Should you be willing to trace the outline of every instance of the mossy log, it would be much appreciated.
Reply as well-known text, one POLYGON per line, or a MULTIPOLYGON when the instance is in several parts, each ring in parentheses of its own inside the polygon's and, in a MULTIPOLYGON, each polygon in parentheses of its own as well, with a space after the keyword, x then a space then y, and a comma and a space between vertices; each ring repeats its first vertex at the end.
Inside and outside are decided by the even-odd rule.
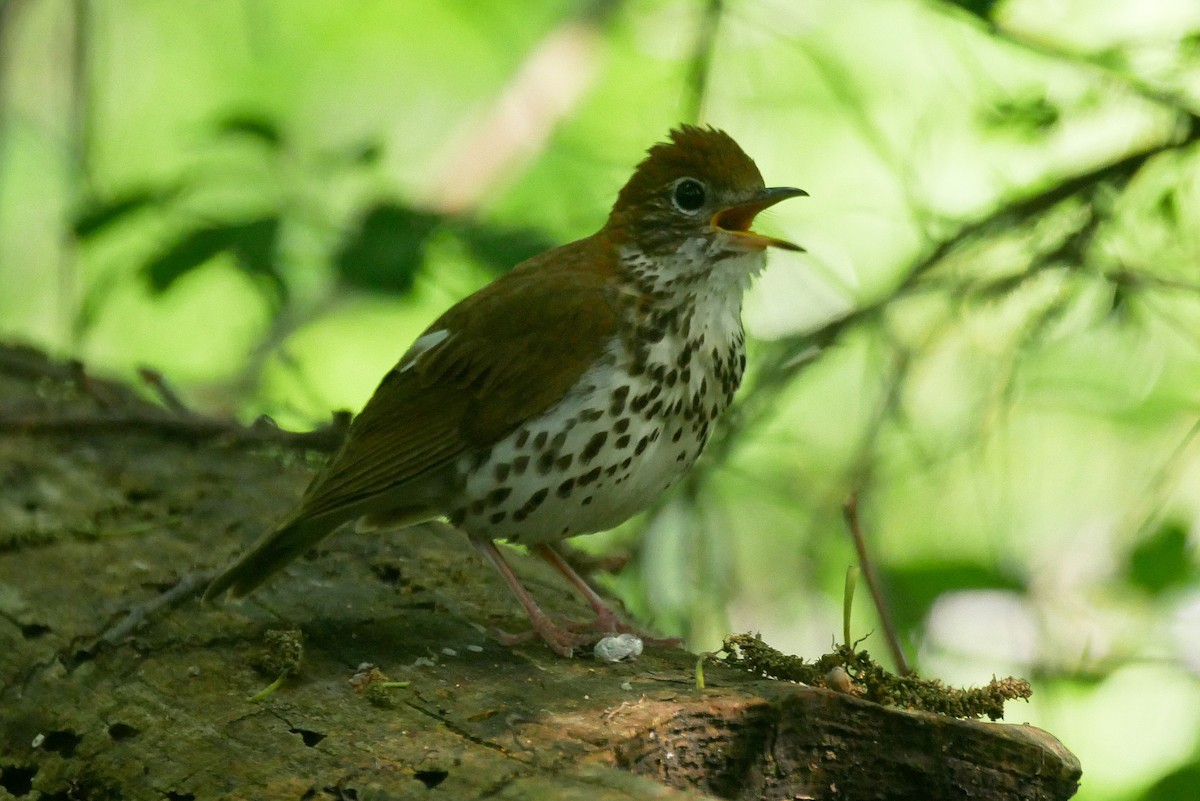
MULTIPOLYGON (((519 611, 506 589, 457 532, 441 525, 368 535, 340 532, 244 603, 202 607, 188 591, 132 629, 118 629, 129 610, 218 565, 287 511, 311 474, 311 464, 287 437, 253 436, 181 413, 27 350, 0 349, 0 799, 474 799, 899 799, 903 798, 1066 799, 1077 789, 1080 764, 1053 736, 1029 726, 977 722, 888 708, 841 693, 761 678, 724 665, 707 665, 703 690, 697 687, 694 655, 654 647, 632 662, 605 664, 590 658, 561 659, 539 644, 503 648, 486 635, 490 626, 519 627, 519 611), (274 630, 303 653, 291 670, 273 666, 263 653, 274 630), (263 694, 276 670, 286 673, 276 690, 263 694)), ((517 558, 518 569, 554 612, 583 616, 568 587, 541 565, 517 558)))

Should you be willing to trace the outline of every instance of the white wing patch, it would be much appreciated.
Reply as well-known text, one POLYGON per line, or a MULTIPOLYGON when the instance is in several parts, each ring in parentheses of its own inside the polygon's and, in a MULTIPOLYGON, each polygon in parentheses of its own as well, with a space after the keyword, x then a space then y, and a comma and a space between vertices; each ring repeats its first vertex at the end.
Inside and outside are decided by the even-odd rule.
POLYGON ((422 355, 448 339, 452 336, 446 328, 424 334, 416 340, 402 358, 396 372, 402 373, 412 369, 422 355))

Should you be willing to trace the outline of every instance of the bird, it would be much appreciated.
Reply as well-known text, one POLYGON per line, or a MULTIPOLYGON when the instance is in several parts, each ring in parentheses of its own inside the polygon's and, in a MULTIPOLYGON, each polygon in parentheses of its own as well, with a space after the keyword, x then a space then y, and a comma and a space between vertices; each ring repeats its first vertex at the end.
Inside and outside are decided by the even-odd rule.
POLYGON ((731 136, 717 128, 683 124, 650 149, 619 192, 604 225, 596 233, 528 259, 445 311, 413 342, 350 425, 344 443, 312 480, 293 513, 212 580, 203 599, 244 596, 348 521, 360 520, 369 527, 404 527, 440 518, 465 533, 471 544, 498 570, 531 620, 533 634, 565 658, 605 633, 634 632, 563 558, 557 546, 566 538, 611 529, 646 509, 694 465, 722 412, 730 406, 747 364, 741 312, 744 291, 765 267, 767 248, 803 251, 793 243, 749 230, 757 214, 780 201, 808 194, 794 187, 766 187, 758 167, 731 136), (538 606, 495 544, 501 540, 526 547, 562 573, 596 612, 591 624, 558 624, 538 606))

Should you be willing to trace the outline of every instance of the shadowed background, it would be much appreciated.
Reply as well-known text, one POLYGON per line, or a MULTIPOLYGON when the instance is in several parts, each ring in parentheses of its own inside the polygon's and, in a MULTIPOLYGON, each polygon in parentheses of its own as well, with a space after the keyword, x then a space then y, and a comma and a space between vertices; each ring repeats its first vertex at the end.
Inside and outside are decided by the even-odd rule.
MULTIPOLYGON (((1034 680, 1035 699, 1008 712, 1054 732, 1084 763, 1083 799, 1192 798, 1200 784, 1200 591, 1194 525, 1200 505, 1200 459, 1195 441, 1200 380, 1200 6, 1186 0, 743 2, 362 2, 0 0, 0 336, 83 359, 94 372, 129 376, 142 364, 159 369, 191 408, 250 420, 265 412, 286 426, 312 427, 338 408, 358 409, 412 339, 447 306, 527 256, 595 230, 642 152, 681 120, 724 127, 755 158, 768 183, 803 187, 812 195, 766 214, 760 228, 806 246, 807 255, 776 253, 748 299, 745 318, 752 340, 748 381, 697 471, 654 510, 615 532, 573 541, 594 552, 628 552, 632 563, 611 584, 639 616, 709 649, 729 630, 758 630, 780 649, 816 656, 841 634, 841 581, 855 557, 840 516, 844 500, 855 493, 906 649, 922 674, 967 684, 1014 672, 1034 680)), ((0 495, 0 523, 19 531, 31 513, 0 495)), ((853 625, 860 637, 879 629, 862 592, 853 625)), ((885 653, 877 632, 863 646, 885 653)))

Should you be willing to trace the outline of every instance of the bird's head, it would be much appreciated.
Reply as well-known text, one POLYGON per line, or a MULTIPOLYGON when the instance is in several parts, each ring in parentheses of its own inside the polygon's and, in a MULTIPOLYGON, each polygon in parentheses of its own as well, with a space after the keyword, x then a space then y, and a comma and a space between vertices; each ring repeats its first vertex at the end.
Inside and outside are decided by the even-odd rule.
POLYGON ((714 129, 684 125, 670 132, 670 141, 654 145, 621 190, 605 227, 619 246, 628 246, 649 257, 671 256, 682 252, 685 248, 715 260, 762 251, 771 246, 800 252, 799 246, 749 230, 756 214, 782 200, 808 194, 802 190, 789 187, 767 188, 755 163, 727 133, 714 129))

